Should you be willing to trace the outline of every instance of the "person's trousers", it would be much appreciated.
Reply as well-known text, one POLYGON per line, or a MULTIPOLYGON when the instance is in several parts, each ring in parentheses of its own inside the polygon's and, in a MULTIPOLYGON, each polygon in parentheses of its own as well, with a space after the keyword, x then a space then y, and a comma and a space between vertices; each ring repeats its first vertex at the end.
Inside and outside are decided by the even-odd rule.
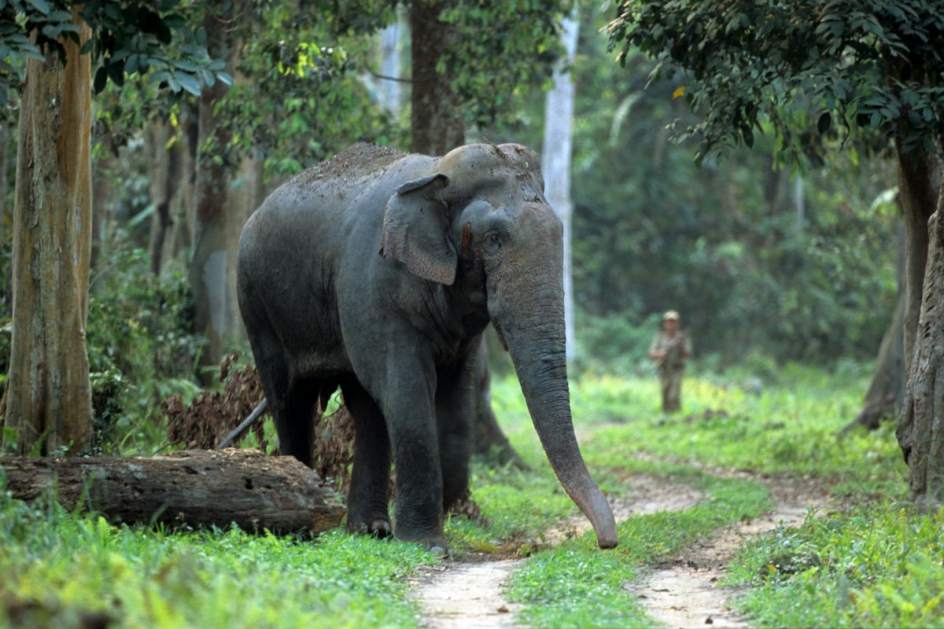
POLYGON ((679 371, 667 371, 660 373, 660 377, 662 400, 662 408, 664 413, 672 413, 678 411, 681 405, 681 385, 683 373, 680 369, 679 371))

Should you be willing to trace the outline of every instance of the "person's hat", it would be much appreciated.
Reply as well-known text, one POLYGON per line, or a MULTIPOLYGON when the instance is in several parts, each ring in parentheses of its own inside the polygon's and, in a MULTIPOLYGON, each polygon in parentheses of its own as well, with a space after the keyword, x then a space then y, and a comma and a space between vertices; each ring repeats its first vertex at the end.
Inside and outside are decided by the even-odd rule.
POLYGON ((663 321, 667 321, 672 320, 679 321, 680 317, 678 312, 674 310, 669 310, 664 313, 663 317, 663 321))

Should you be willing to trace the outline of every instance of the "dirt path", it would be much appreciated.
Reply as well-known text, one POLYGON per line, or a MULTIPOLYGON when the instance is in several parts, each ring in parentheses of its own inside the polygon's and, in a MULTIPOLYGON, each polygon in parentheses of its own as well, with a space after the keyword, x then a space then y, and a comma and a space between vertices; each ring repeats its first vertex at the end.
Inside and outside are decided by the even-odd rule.
POLYGON ((729 601, 736 592, 717 586, 718 582, 737 550, 750 538, 769 532, 780 526, 796 526, 801 523, 809 509, 821 509, 829 506, 828 497, 822 488, 806 482, 791 480, 761 480, 766 483, 776 506, 773 511, 760 517, 725 528, 711 538, 690 548, 683 554, 655 570, 643 582, 632 584, 629 588, 639 599, 647 614, 669 628, 712 627, 736 628, 749 627, 748 623, 729 607, 729 601))
MULTIPOLYGON (((414 594, 422 609, 422 622, 424 626, 436 629, 455 629, 517 626, 513 617, 518 607, 504 599, 505 585, 510 576, 521 567, 523 559, 504 559, 496 561, 448 561, 441 566, 426 570, 416 582, 414 594)), ((631 516, 662 511, 676 511, 686 509, 699 501, 703 495, 690 487, 653 476, 634 476, 627 480, 631 494, 611 501, 616 521, 623 521, 631 516)), ((590 530, 589 522, 580 515, 549 531, 541 538, 544 543, 554 545, 590 530)))

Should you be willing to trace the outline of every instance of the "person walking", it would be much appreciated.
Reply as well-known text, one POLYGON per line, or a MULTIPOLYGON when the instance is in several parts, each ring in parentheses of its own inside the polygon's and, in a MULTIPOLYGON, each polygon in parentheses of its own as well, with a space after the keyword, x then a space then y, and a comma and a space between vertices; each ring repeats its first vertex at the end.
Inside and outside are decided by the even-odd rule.
POLYGON ((685 364, 692 351, 689 338, 680 328, 680 318, 678 312, 669 309, 663 316, 661 329, 651 343, 648 355, 657 367, 660 379, 663 413, 673 413, 679 410, 681 405, 681 385, 685 364))

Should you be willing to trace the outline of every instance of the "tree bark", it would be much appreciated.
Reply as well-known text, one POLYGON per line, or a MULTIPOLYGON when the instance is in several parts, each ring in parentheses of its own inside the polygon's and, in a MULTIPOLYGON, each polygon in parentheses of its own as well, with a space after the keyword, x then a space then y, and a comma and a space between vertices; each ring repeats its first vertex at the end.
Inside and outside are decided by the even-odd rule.
MULTIPOLYGON (((196 208, 193 249, 189 278, 195 302, 195 328, 208 338, 201 358, 202 365, 214 368, 221 360, 229 330, 228 305, 231 301, 227 277, 229 265, 234 263, 232 252, 228 251, 227 222, 229 174, 225 162, 218 159, 230 140, 230 132, 216 118, 214 109, 227 91, 227 86, 218 81, 213 86, 203 90, 199 98, 198 113, 199 140, 201 145, 209 141, 215 148, 217 155, 198 154, 195 199, 196 208)), ((226 18, 208 7, 205 23, 208 49, 212 57, 229 59, 228 71, 233 72, 238 44, 226 18)), ((238 14, 238 8, 233 6, 230 16, 238 14)))
POLYGON ((575 87, 570 67, 574 61, 579 30, 578 10, 575 6, 571 15, 562 19, 562 40, 566 53, 554 70, 553 85, 546 98, 544 134, 544 144, 542 154, 542 172, 545 184, 545 194, 549 203, 556 211, 563 224, 563 273, 566 347, 567 362, 573 361, 576 351, 571 243, 573 202, 571 196, 571 173, 573 134, 573 117, 575 94, 575 87))
POLYGON ((936 163, 934 157, 920 150, 906 151, 902 145, 900 139, 896 139, 896 152, 898 160, 899 192, 906 232, 905 295, 903 352, 905 373, 909 373, 914 350, 922 299, 922 292, 925 279, 925 269, 928 252, 928 222, 935 209, 936 195, 934 184, 936 163))
POLYGON ((937 207, 928 224, 928 248, 918 326, 913 336, 914 352, 908 372, 908 380, 903 410, 897 433, 897 438, 909 468, 909 484, 913 499, 923 507, 934 508, 944 500, 944 215, 944 186, 939 186, 937 207))
POLYGON ((8 185, 7 174, 7 164, 9 127, 5 124, 0 124, 0 243, 3 243, 7 235, 6 230, 9 211, 6 197, 8 185))
MULTIPOLYGON (((15 440, 18 451, 48 453, 67 447, 76 452, 86 446, 90 434, 91 396, 85 334, 91 248, 91 179, 90 170, 91 90, 90 56, 79 54, 80 45, 64 39, 65 66, 53 50, 41 61, 29 60, 20 109, 13 252, 13 333, 5 421, 10 432, 4 438, 15 440)), ((87 25, 80 23, 80 41, 85 42, 91 35, 87 25)))
POLYGON ((110 457, 33 459, 22 457, 0 458, 0 464, 6 476, 6 488, 18 500, 33 501, 54 487, 56 499, 67 509, 85 506, 113 522, 131 524, 163 523, 174 526, 227 528, 233 522, 246 531, 266 530, 276 533, 317 533, 339 526, 345 511, 341 498, 312 471, 292 457, 269 456, 255 450, 228 449, 220 451, 189 450, 152 458, 124 458, 110 457))
POLYGON ((177 184, 180 176, 180 155, 179 144, 168 147, 173 132, 167 121, 152 122, 147 129, 147 142, 151 166, 150 175, 150 196, 154 209, 152 217, 149 241, 149 253, 151 272, 156 275, 160 274, 165 259, 168 234, 173 228, 172 203, 179 188, 177 184))
POLYGON ((417 0, 411 4, 409 18, 411 33, 411 63, 412 73, 411 112, 412 152, 430 155, 441 155, 464 143, 465 128, 458 97, 453 90, 449 78, 438 74, 436 67, 439 60, 447 50, 455 35, 453 26, 439 20, 440 12, 449 5, 448 1, 417 0))

